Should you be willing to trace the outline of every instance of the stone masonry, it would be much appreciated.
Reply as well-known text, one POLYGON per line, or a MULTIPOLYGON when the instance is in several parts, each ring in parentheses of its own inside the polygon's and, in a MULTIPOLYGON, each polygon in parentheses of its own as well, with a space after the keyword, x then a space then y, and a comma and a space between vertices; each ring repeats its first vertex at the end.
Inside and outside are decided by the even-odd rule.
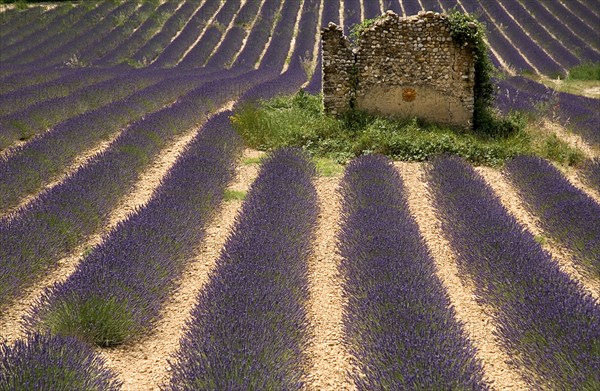
POLYGON ((461 46, 451 37, 449 22, 446 15, 427 11, 411 17, 402 18, 389 10, 371 26, 364 30, 357 42, 353 43, 344 35, 341 28, 332 23, 322 29, 323 77, 323 98, 326 113, 339 115, 353 108, 388 116, 407 118, 418 117, 428 121, 468 127, 472 126, 474 102, 474 54, 469 46, 461 46))

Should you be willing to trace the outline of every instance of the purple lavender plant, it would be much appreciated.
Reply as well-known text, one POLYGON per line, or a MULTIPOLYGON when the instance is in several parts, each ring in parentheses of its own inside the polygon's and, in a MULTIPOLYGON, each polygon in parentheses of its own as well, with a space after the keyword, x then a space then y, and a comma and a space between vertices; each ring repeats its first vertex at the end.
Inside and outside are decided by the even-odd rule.
POLYGON ((62 122, 91 111, 97 110, 114 102, 124 100, 138 92, 165 79, 164 77, 129 71, 131 72, 124 72, 118 77, 85 87, 66 96, 53 98, 25 108, 0 118, 0 149, 4 149, 20 140, 28 140, 35 135, 42 133, 62 122))
POLYGON ((84 88, 113 78, 122 73, 122 70, 111 69, 92 69, 83 68, 67 72, 64 76, 46 83, 39 84, 32 86, 27 86, 5 94, 0 94, 0 117, 17 111, 21 111, 28 107, 53 98, 65 97, 84 88))
POLYGON ((400 1, 398 0, 383 0, 383 11, 391 10, 395 12, 396 14, 401 15, 402 15, 402 9, 400 5, 400 1))
POLYGON ((120 390, 122 383, 116 376, 114 372, 106 368, 104 360, 87 345, 71 337, 51 336, 47 334, 34 334, 29 336, 24 340, 18 340, 11 346, 4 343, 0 344, 0 390, 68 390, 81 391, 94 390, 115 391, 120 390))
POLYGON ((586 184, 600 193, 600 158, 595 158, 597 159, 590 160, 585 163, 581 169, 579 174, 580 176, 586 184))
POLYGON ((171 365, 171 381, 163 387, 168 390, 213 389, 249 389, 298 390, 302 388, 302 378, 304 374, 303 353, 308 341, 306 302, 308 297, 307 258, 311 249, 311 241, 317 217, 316 193, 311 181, 316 169, 299 150, 285 149, 274 152, 263 164, 258 177, 249 191, 239 216, 207 285, 200 294, 178 351, 171 365))
POLYGON ((349 34, 353 26, 360 24, 362 20, 360 0, 344 0, 344 34, 347 35, 349 34))
POLYGON ((168 44, 151 65, 151 67, 173 67, 178 63, 186 52, 194 43, 202 33, 208 22, 218 10, 221 4, 221 0, 208 0, 202 4, 202 6, 197 9, 194 14, 186 24, 181 32, 172 42, 168 44))
POLYGON ((165 20, 176 11, 180 4, 180 0, 168 0, 161 4, 151 16, 125 41, 120 44, 115 48, 92 62, 93 65, 105 66, 111 64, 120 63, 131 56, 147 42, 160 30, 163 25, 165 20))
POLYGON ((269 39, 281 3, 277 0, 265 0, 257 16, 257 20, 248 36, 247 41, 252 43, 252 45, 245 45, 237 57, 232 66, 233 68, 252 69, 258 61, 263 50, 269 39))
POLYGON ((116 345, 136 336, 150 327, 159 314, 162 305, 169 296, 186 263, 192 258, 194 247, 204 236, 204 228, 223 197, 226 185, 233 178, 235 162, 242 149, 242 142, 231 126, 229 119, 230 111, 216 115, 206 123, 156 191, 149 203, 116 227, 105 240, 86 257, 67 280, 46 290, 25 319, 28 330, 48 330, 54 334, 69 335, 100 345, 116 345))
POLYGON ((440 157, 432 162, 428 169, 428 182, 444 233, 450 242, 457 258, 459 272, 463 279, 474 282, 477 299, 491 308, 501 345, 513 358, 512 364, 520 370, 533 389, 597 389, 600 384, 600 360, 598 354, 598 343, 600 339, 600 305, 591 295, 585 292, 580 284, 561 271, 549 254, 542 249, 533 236, 508 213, 492 190, 472 167, 457 157, 440 157))
MULTIPOLYGON (((16 60, 19 54, 38 45, 43 41, 57 35, 69 25, 73 25, 75 23, 89 10, 88 7, 82 6, 71 7, 71 10, 62 16, 56 18, 44 28, 38 30, 27 37, 27 39, 23 39, 10 45, 2 44, 2 50, 0 50, 0 63, 10 63, 16 60)), ((17 29, 14 33, 18 33, 17 29)))
POLYGON ((162 26, 160 31, 156 34, 132 55, 131 59, 141 64, 150 63, 170 44, 176 35, 185 25, 193 15, 200 5, 200 0, 195 0, 191 1, 185 1, 169 18, 162 26))
POLYGON ((65 43, 73 43, 79 37, 92 30, 99 20, 106 16, 117 7, 116 3, 109 1, 103 1, 97 6, 87 12, 79 18, 77 22, 71 24, 67 24, 59 33, 51 37, 47 37, 36 45, 20 53, 9 60, 10 63, 23 65, 28 64, 40 67, 45 65, 43 59, 47 56, 51 56, 53 52, 61 49, 66 50, 65 43))
MULTIPOLYGON (((158 2, 151 1, 145 2, 134 11, 126 21, 121 24, 118 19, 116 22, 116 27, 100 41, 82 48, 78 57, 81 62, 85 64, 91 64, 99 58, 113 49, 123 42, 129 39, 132 33, 140 27, 153 13, 159 4, 158 2)), ((117 17, 122 18, 124 14, 122 11, 117 17)))
POLYGON ((365 1, 363 2, 364 12, 364 18, 362 19, 371 19, 379 16, 382 14, 379 2, 377 1, 365 1))
POLYGON ((216 15, 211 25, 205 31, 203 36, 191 50, 187 54, 182 60, 179 66, 186 68, 202 67, 210 57, 212 53, 221 41, 226 29, 230 24, 236 12, 240 6, 240 0, 227 0, 222 6, 216 15))
POLYGON ((600 278, 600 205, 594 201, 591 197, 575 187, 551 164, 546 160, 532 156, 519 156, 507 162, 504 172, 516 187, 519 194, 525 201, 527 206, 533 214, 539 217, 539 222, 546 233, 565 246, 573 253, 575 262, 594 278, 600 278))
POLYGON ((475 356, 475 352, 457 320, 441 281, 436 277, 434 262, 413 218, 410 214, 401 177, 385 157, 377 155, 367 155, 356 159, 347 166, 341 185, 342 205, 341 231, 338 237, 340 253, 343 257, 339 267, 343 282, 343 293, 347 303, 344 308, 344 341, 355 360, 355 371, 351 374, 358 390, 393 389, 463 389, 476 390, 489 388, 483 381, 482 368, 475 356))

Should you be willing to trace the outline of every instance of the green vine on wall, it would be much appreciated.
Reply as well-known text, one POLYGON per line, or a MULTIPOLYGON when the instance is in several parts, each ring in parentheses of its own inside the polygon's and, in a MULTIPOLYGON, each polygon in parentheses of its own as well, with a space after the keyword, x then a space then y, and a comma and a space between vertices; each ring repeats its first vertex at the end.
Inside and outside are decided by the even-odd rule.
POLYGON ((449 12, 448 17, 450 25, 450 34, 456 40, 459 45, 467 45, 472 49, 474 57, 474 69, 475 73, 474 94, 474 129, 482 131, 486 133, 497 133, 494 129, 489 128, 498 126, 493 119, 491 109, 495 95, 495 89, 492 80, 492 76, 495 69, 488 56, 488 49, 485 39, 485 27, 474 15, 460 12, 454 9, 449 12))

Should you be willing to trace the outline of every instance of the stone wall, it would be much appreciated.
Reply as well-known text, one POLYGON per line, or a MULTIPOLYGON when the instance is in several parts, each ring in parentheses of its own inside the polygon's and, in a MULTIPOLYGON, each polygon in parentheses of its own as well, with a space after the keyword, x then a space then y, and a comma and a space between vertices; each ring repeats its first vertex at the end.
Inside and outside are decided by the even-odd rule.
POLYGON ((451 38, 449 22, 446 15, 432 12, 421 12, 415 16, 403 18, 389 11, 364 31, 358 41, 352 45, 337 26, 331 23, 322 30, 323 68, 323 90, 325 110, 331 114, 338 115, 352 108, 398 117, 418 117, 426 120, 468 127, 472 126, 474 99, 474 57, 470 47, 460 45, 451 38))

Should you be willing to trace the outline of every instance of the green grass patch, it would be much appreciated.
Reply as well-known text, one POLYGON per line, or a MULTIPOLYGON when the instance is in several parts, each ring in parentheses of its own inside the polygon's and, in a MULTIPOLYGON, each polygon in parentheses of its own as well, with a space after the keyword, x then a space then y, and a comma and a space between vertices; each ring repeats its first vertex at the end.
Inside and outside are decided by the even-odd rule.
POLYGON ((318 175, 325 177, 331 177, 341 175, 344 169, 343 165, 337 162, 330 158, 324 157, 315 157, 314 161, 318 175))
POLYGON ((594 63, 584 63, 574 67, 570 69, 568 75, 567 80, 591 80, 600 81, 600 62, 596 62, 594 63))
POLYGON ((125 304, 112 299, 95 297, 82 301, 60 301, 43 320, 43 326, 47 327, 53 334, 74 336, 84 341, 101 346, 114 346, 122 343, 134 332, 135 324, 125 304))
POLYGON ((242 160, 242 164, 245 165, 256 165, 261 164, 264 158, 264 156, 261 156, 257 157, 251 157, 245 158, 242 160))
POLYGON ((342 164, 355 157, 363 154, 380 153, 397 160, 414 161, 425 161, 435 155, 447 153, 456 154, 477 165, 500 166, 505 160, 520 154, 534 154, 563 164, 574 165, 582 161, 583 155, 577 150, 570 147, 552 134, 530 131, 526 124, 533 119, 524 114, 514 114, 500 121, 513 130, 509 132, 500 132, 495 136, 448 126, 427 123, 415 119, 402 121, 355 112, 342 118, 336 118, 324 114, 321 96, 313 96, 300 92, 294 95, 246 105, 231 120, 248 146, 262 150, 269 150, 290 146, 301 147, 317 158, 316 162, 322 175, 336 175, 337 168, 333 163, 342 164))
POLYGON ((246 192, 242 191, 232 190, 226 189, 224 193, 224 198, 225 202, 236 201, 240 201, 244 200, 246 196, 246 192))

